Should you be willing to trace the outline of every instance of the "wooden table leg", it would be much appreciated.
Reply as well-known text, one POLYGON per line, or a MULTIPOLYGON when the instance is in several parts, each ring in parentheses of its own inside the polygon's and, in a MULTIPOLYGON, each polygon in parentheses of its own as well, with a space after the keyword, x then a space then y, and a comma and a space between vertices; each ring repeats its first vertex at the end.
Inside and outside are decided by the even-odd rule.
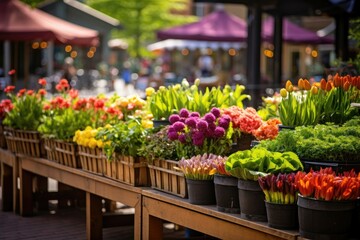
POLYGON ((1 172, 2 192, 2 211, 12 211, 13 209, 13 185, 17 183, 13 183, 13 174, 12 167, 9 166, 3 163, 1 163, 1 172))
MULTIPOLYGON (((36 192, 43 194, 48 192, 48 179, 49 178, 38 175, 36 175, 36 192)), ((42 198, 38 200, 37 199, 38 205, 38 210, 41 211, 45 211, 49 210, 49 201, 46 199, 48 198, 42 198)))
POLYGON ((34 214, 33 207, 33 174, 30 172, 23 170, 20 166, 19 170, 20 184, 20 215, 23 216, 31 216, 34 214))
POLYGON ((98 240, 102 239, 102 198, 96 195, 95 195, 88 192, 86 194, 86 229, 87 239, 90 240, 98 240))
POLYGON ((13 212, 19 214, 20 203, 19 194, 18 182, 19 176, 19 169, 18 158, 15 158, 15 160, 13 163, 13 169, 12 167, 13 175, 12 173, 13 181, 13 212))
POLYGON ((146 207, 146 203, 142 204, 144 205, 142 212, 143 219, 142 220, 142 239, 155 239, 159 240, 163 239, 163 220, 159 218, 150 215, 146 207))

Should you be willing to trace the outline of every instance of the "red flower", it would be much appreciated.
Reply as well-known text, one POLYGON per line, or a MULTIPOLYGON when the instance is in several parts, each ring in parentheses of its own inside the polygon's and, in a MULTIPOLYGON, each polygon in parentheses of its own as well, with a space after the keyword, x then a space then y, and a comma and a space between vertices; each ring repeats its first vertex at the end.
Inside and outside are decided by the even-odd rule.
POLYGON ((10 76, 15 74, 17 72, 15 71, 17 70, 13 69, 9 71, 8 74, 9 76, 10 74, 10 76))
POLYGON ((20 92, 17 93, 17 97, 19 97, 23 96, 26 92, 27 90, 26 89, 22 89, 18 91, 20 92))
POLYGON ((70 89, 69 92, 70 97, 73 99, 77 98, 78 96, 78 90, 74 89, 70 89))
POLYGON ((15 86, 7 86, 4 90, 5 93, 10 93, 14 91, 15 90, 15 86))
POLYGON ((40 78, 38 81, 38 83, 44 87, 46 86, 47 82, 45 78, 40 78))
POLYGON ((39 89, 38 94, 41 96, 45 96, 47 92, 46 91, 45 89, 39 89))
POLYGON ((30 96, 32 96, 34 93, 34 91, 32 90, 28 90, 26 94, 30 96))

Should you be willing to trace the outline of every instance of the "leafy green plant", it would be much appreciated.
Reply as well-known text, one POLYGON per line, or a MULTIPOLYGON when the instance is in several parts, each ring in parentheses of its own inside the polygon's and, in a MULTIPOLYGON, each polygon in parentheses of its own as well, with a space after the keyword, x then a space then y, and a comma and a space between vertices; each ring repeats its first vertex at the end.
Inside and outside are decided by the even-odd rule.
POLYGON ((173 160, 177 159, 176 150, 176 143, 168 139, 167 133, 169 126, 166 126, 160 129, 155 129, 147 131, 147 135, 145 140, 146 144, 142 145, 138 150, 138 154, 146 158, 149 163, 152 163, 156 159, 169 160, 173 160))
POLYGON ((303 170, 303 166, 298 157, 295 153, 291 152, 286 152, 282 153, 278 152, 273 152, 269 151, 264 148, 254 148, 250 150, 239 151, 229 156, 225 166, 226 170, 233 176, 245 180, 250 180, 257 181, 258 177, 265 176, 268 174, 287 173, 296 171, 303 170))
POLYGON ((149 110, 152 113, 155 120, 167 120, 171 114, 178 113, 181 109, 185 108, 191 111, 196 111, 203 115, 211 110, 213 107, 224 108, 235 105, 243 108, 243 102, 248 99, 250 99, 250 96, 243 93, 245 87, 241 85, 237 85, 234 89, 227 85, 223 89, 220 87, 206 88, 205 91, 200 91, 198 87, 200 82, 199 80, 196 80, 194 85, 190 86, 186 79, 184 79, 181 84, 171 85, 167 87, 161 86, 157 92, 151 88, 147 88, 147 99, 149 110))
POLYGON ((114 152, 118 153, 122 155, 135 157, 139 156, 138 151, 145 143, 146 138, 147 134, 146 133, 147 129, 142 126, 141 119, 135 118, 131 118, 125 122, 119 122, 118 124, 108 127, 99 130, 96 138, 101 139, 105 142, 104 146, 104 150, 106 155, 108 159, 112 159, 114 152))

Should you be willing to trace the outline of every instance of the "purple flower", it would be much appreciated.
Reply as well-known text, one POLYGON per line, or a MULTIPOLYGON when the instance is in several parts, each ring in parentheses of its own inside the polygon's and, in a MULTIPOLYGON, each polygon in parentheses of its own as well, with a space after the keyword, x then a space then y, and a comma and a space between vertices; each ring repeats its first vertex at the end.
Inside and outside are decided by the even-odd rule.
POLYGON ((199 146, 203 145, 205 137, 203 133, 199 131, 195 131, 192 136, 192 143, 197 146, 199 146))
POLYGON ((173 126, 176 132, 180 132, 183 131, 184 127, 185 129, 185 124, 182 122, 175 122, 172 126, 172 128, 173 126))
POLYGON ((169 126, 168 131, 169 132, 176 132, 175 128, 173 126, 169 126))
POLYGON ((190 113, 189 112, 186 108, 182 108, 179 113, 180 117, 187 118, 188 117, 190 113))
POLYGON ((221 114, 220 109, 215 107, 214 107, 211 109, 211 113, 217 118, 219 118, 221 114))
POLYGON ((218 126, 218 128, 217 126, 214 132, 215 137, 220 138, 224 136, 225 136, 225 129, 221 127, 218 126))
POLYGON ((168 132, 167 134, 169 139, 173 141, 178 139, 178 135, 177 132, 168 132))
POLYGON ((192 112, 191 114, 190 112, 190 117, 195 117, 199 118, 200 116, 201 115, 197 112, 192 112))
POLYGON ((207 121, 208 123, 212 123, 215 122, 216 118, 214 115, 215 114, 210 113, 206 113, 208 114, 205 114, 204 118, 206 122, 207 121))
POLYGON ((183 133, 182 133, 178 136, 178 140, 182 143, 186 143, 186 135, 183 133))
POLYGON ((172 114, 171 116, 170 114, 169 120, 171 124, 172 124, 180 120, 180 116, 177 114, 172 114))
POLYGON ((226 119, 222 117, 219 119, 218 125, 223 128, 226 129, 228 129, 229 125, 230 122, 226 119))
POLYGON ((208 129, 212 131, 214 131, 217 126, 216 126, 215 122, 210 123, 208 125, 208 129))
POLYGON ((225 114, 220 117, 222 118, 229 122, 229 124, 231 120, 230 116, 229 116, 225 114))
POLYGON ((192 128, 195 128, 198 120, 198 118, 194 117, 190 117, 186 119, 185 122, 186 125, 192 128))
POLYGON ((207 122, 204 120, 201 119, 197 122, 196 127, 197 127, 199 131, 204 132, 206 132, 208 128, 208 122, 207 122))

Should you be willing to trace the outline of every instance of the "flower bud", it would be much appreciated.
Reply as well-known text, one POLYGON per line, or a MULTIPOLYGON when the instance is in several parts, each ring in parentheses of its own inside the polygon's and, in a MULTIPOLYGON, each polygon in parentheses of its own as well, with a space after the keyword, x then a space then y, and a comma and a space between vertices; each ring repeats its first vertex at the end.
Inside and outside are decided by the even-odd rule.
POLYGON ((287 80, 285 87, 287 91, 289 87, 291 85, 292 85, 291 81, 289 80, 287 80))
POLYGON ((299 90, 304 90, 304 81, 301 77, 298 81, 298 86, 299 90))
POLYGON ((304 82, 304 89, 308 91, 309 90, 311 89, 311 86, 308 80, 305 79, 304 82))
POLYGON ((350 87, 350 82, 348 81, 346 81, 343 86, 344 91, 348 91, 350 87))
POLYGON ((337 74, 336 74, 333 79, 334 81, 334 86, 337 87, 341 87, 341 80, 339 75, 337 74))
POLYGON ((198 86, 200 85, 200 80, 201 79, 197 78, 194 83, 197 87, 198 86))
POLYGON ((189 87, 189 81, 188 83, 187 79, 184 78, 182 81, 182 87, 187 88, 189 87))
POLYGON ((318 88, 316 86, 312 86, 311 89, 311 93, 314 95, 318 94, 318 88))
POLYGON ((330 91, 333 87, 331 83, 331 82, 328 81, 326 85, 326 91, 330 91))
POLYGON ((320 82, 320 88, 325 91, 326 89, 326 85, 327 83, 325 79, 323 77, 320 82))
POLYGON ((287 96, 287 92, 285 88, 282 88, 280 91, 280 95, 284 98, 288 97, 287 96))
POLYGON ((287 90, 289 93, 294 91, 293 85, 290 85, 287 90))

